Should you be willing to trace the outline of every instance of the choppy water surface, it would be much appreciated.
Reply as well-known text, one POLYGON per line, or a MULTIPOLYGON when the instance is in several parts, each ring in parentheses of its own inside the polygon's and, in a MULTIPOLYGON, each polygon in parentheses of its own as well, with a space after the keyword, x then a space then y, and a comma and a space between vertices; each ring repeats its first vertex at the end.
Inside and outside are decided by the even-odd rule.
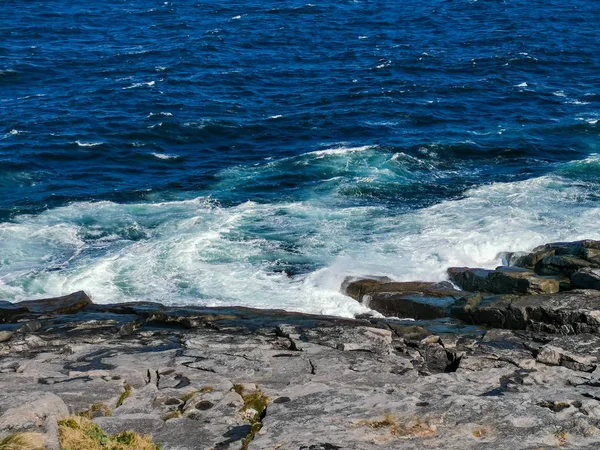
POLYGON ((587 1, 366 1, 152 1, 130 0, 90 2, 4 1, 0 16, 0 297, 10 300, 56 295, 84 288, 99 302, 138 300, 215 305, 238 305, 351 315, 362 307, 337 292, 345 275, 382 274, 401 280, 442 280, 448 265, 496 266, 502 250, 526 250, 550 240, 600 237, 600 3, 587 1))

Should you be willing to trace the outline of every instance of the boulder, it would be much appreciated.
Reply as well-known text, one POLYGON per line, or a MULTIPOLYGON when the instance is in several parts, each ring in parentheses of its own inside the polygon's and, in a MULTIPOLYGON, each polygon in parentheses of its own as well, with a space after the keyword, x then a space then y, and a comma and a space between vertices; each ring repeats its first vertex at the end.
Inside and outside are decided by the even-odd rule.
POLYGON ((500 267, 495 270, 490 270, 477 268, 453 267, 448 269, 449 278, 460 287, 468 291, 477 291, 488 292, 498 294, 531 294, 554 293, 559 292, 560 288, 560 279, 556 277, 546 277, 540 276, 531 270, 518 267, 500 267))
POLYGON ((454 304, 459 295, 460 291, 456 291, 456 294, 442 297, 430 297, 425 293, 381 292, 372 294, 364 295, 361 303, 367 307, 372 309, 382 314, 387 317, 410 318, 418 320, 426 320, 440 318, 448 316, 448 308, 454 304))
POLYGON ((536 263, 534 270, 538 275, 561 275, 569 277, 580 269, 590 267, 598 267, 598 265, 577 256, 563 255, 556 255, 554 256, 546 256, 536 263))
POLYGON ((487 325, 499 328, 516 329, 525 329, 530 328, 535 330, 555 333, 559 332, 563 334, 596 333, 600 332, 600 291, 592 290, 574 290, 553 294, 529 295, 525 296, 507 295, 498 295, 486 296, 480 293, 466 296, 458 301, 450 311, 451 315, 470 323, 487 325))
POLYGON ((531 294, 554 293, 559 292, 560 287, 560 283, 558 279, 553 277, 544 277, 536 275, 533 271, 521 268, 511 267, 500 267, 491 273, 488 277, 487 290, 490 292, 500 294, 510 294, 514 293, 531 294))
POLYGON ((26 307, 18 304, 14 304, 6 301, 0 301, 0 322, 10 321, 13 317, 29 313, 29 309, 26 307))
POLYGON ((571 283, 574 288, 587 289, 595 289, 600 290, 600 268, 592 268, 586 267, 575 272, 571 277, 571 283))
POLYGON ((537 354, 536 361, 549 365, 558 365, 566 367, 572 370, 591 372, 597 367, 600 355, 600 337, 588 334, 582 334, 574 336, 561 336, 556 338, 542 347, 537 354))
POLYGON ((455 300, 463 296, 464 292, 454 289, 450 283, 446 282, 435 283, 429 282, 392 282, 385 278, 376 279, 370 278, 368 279, 346 279, 342 285, 343 292, 370 308, 388 317, 406 317, 416 319, 433 319, 447 316, 447 308, 455 302, 455 300))
POLYGON ((570 242, 558 242, 542 245, 535 248, 530 253, 513 258, 508 264, 532 269, 544 258, 552 256, 575 256, 596 264, 600 264, 600 241, 592 240, 582 240, 570 242))
POLYGON ((15 304, 17 306, 27 308, 28 311, 35 314, 70 314, 75 313, 93 303, 86 293, 82 291, 79 291, 65 296, 50 298, 35 300, 23 301, 15 304))
POLYGON ((45 427, 47 419, 56 420, 68 415, 69 411, 66 405, 62 399, 53 393, 47 393, 34 400, 17 407, 8 409, 0 417, 0 431, 13 432, 32 430, 36 431, 40 428, 45 427))

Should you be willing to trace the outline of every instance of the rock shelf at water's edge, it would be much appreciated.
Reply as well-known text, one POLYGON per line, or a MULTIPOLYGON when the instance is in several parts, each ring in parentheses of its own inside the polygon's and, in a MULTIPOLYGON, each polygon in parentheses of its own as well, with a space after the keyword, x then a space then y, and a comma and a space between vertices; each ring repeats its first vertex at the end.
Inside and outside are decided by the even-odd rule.
POLYGON ((600 245, 595 241, 582 242, 550 244, 523 255, 506 255, 511 265, 493 271, 463 268, 450 270, 450 278, 466 292, 448 283, 398 283, 385 278, 345 281, 343 288, 349 295, 388 316, 412 316, 419 320, 411 322, 375 317, 352 319, 243 308, 168 307, 156 303, 94 304, 83 291, 55 299, 0 304, 0 440, 26 430, 41 433, 48 449, 58 449, 66 416, 80 414, 90 419, 109 435, 129 430, 148 435, 164 449, 292 449, 296 450, 349 449, 501 449, 598 448, 600 444, 600 296, 598 289, 600 245))

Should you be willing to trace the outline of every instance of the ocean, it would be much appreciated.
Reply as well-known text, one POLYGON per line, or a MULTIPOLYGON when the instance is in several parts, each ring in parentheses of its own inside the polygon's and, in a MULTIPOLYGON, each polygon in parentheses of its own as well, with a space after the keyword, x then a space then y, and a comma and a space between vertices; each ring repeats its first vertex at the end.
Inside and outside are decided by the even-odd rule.
POLYGON ((0 13, 0 299, 15 301, 86 291, 98 303, 142 300, 176 304, 273 308, 350 317, 366 309, 338 291, 345 276, 386 275, 398 280, 444 280, 448 266, 496 267, 503 251, 525 251, 545 242, 600 237, 600 2, 585 0, 410 0, 230 1, 186 0, 4 1, 0 13))

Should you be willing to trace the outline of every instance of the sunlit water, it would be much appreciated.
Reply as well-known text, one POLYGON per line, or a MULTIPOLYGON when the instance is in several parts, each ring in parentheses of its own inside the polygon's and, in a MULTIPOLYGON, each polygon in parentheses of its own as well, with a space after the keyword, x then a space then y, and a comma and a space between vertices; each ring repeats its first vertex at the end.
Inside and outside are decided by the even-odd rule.
POLYGON ((500 263, 499 252, 526 250, 548 241, 600 237, 600 39, 593 23, 600 23, 600 4, 587 2, 471 1, 417 1, 238 2, 190 1, 154 2, 136 0, 111 2, 4 2, 0 23, 0 299, 15 300, 63 294, 84 288, 98 302, 149 300, 172 304, 239 305, 351 316, 364 309, 338 291, 346 275, 384 274, 399 280, 442 280, 449 265, 494 267, 500 263))

